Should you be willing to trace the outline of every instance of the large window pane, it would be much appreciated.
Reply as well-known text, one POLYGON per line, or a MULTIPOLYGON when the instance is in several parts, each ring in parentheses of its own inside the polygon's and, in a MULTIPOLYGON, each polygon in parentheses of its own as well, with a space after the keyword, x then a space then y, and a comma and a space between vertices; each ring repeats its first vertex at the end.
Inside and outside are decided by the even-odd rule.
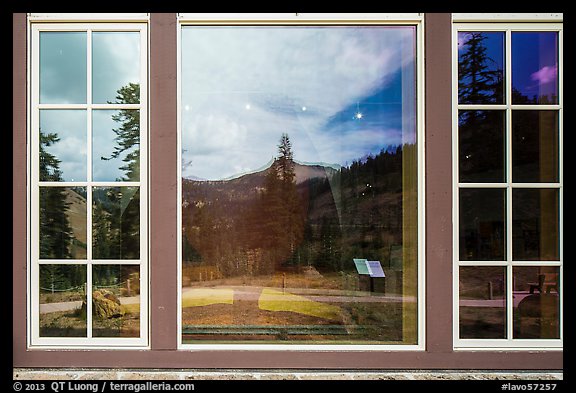
POLYGON ((459 276, 459 310, 460 338, 466 339, 483 338, 506 338, 506 267, 498 266, 491 267, 481 266, 460 267, 459 276))
POLYGON ((560 339, 560 294, 559 267, 527 267, 513 267, 514 283, 514 338, 533 339, 560 339))
POLYGON ((93 132, 92 136, 93 156, 93 181, 139 181, 140 175, 140 110, 121 110, 117 111, 107 110, 93 110, 93 132))
POLYGON ((505 66, 504 57, 504 32, 458 32, 458 104, 504 104, 504 70, 505 66))
POLYGON ((85 259, 87 255, 87 220, 86 187, 40 187, 39 192, 39 255, 41 259, 85 259))
POLYGON ((559 189, 513 189, 512 229, 513 239, 513 260, 559 260, 559 189))
POLYGON ((92 300, 93 304, 92 310, 93 318, 93 337, 140 337, 140 267, 136 265, 94 265, 92 270, 93 284, 92 300))
POLYGON ((39 303, 40 337, 87 337, 86 302, 86 265, 65 265, 51 264, 39 266, 39 290, 40 294, 39 303))
POLYGON ((39 149, 39 181, 85 181, 87 172, 87 155, 86 110, 40 110, 39 149))
POLYGON ((40 32, 40 81, 40 103, 47 104, 85 104, 87 97, 87 42, 85 32, 40 32))
POLYGON ((459 228, 460 232, 459 236, 460 260, 466 261, 489 260, 506 260, 506 193, 505 189, 460 189, 459 204, 460 219, 459 228))
POLYGON ((459 178, 460 182, 505 182, 505 177, 505 111, 483 111, 461 110, 458 117, 459 178))
POLYGON ((140 32, 93 32, 92 37, 92 91, 94 103, 128 103, 135 104, 140 102, 139 86, 140 80, 140 32), (122 94, 126 89, 129 94, 122 94))
POLYGON ((94 259, 139 259, 140 255, 140 200, 139 187, 93 187, 92 223, 92 247, 94 259))
POLYGON ((551 111, 520 110, 512 112, 512 144, 513 182, 557 182, 559 178, 558 168, 559 162, 559 142, 558 111, 551 111))
POLYGON ((224 341, 334 343, 417 343, 417 185, 415 27, 183 27, 182 32, 182 295, 183 343, 211 340, 224 341), (359 270, 353 259, 374 263, 359 270))
POLYGON ((557 104, 559 83, 558 74, 558 32, 512 32, 512 104, 557 104))

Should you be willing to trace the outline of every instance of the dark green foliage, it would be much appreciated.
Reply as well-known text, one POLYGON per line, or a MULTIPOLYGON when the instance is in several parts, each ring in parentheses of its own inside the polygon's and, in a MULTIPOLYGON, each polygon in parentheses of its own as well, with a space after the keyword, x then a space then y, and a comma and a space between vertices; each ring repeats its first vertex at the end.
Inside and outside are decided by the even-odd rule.
MULTIPOLYGON (((70 250, 73 237, 72 232, 66 212, 69 206, 66 200, 66 195, 64 187, 40 187, 39 194, 39 226, 40 242, 39 247, 41 259, 65 259, 71 257, 70 250)), ((45 148, 60 141, 56 133, 49 133, 45 134, 41 130, 40 135, 39 158, 39 173, 41 181, 61 181, 60 160, 46 151, 45 148)))
POLYGON ((93 259, 138 259, 140 246, 140 215, 139 187, 102 187, 93 189, 93 259))
MULTIPOLYGON (((140 239, 140 196, 138 187, 100 187, 93 190, 93 258, 98 259, 139 259, 140 239)), ((102 160, 109 160, 117 158, 124 154, 122 161, 126 164, 120 168, 126 174, 117 181, 140 181, 140 110, 123 109, 111 118, 120 125, 113 130, 116 135, 115 140, 116 144, 110 157, 101 157, 102 160)), ((115 103, 122 104, 136 104, 140 102, 140 84, 130 83, 118 90, 115 103)))
MULTIPOLYGON (((126 164, 119 168, 125 172, 125 176, 118 181, 139 181, 140 147, 140 114, 139 110, 127 109, 121 109, 119 113, 113 116, 113 120, 120 124, 119 128, 113 130, 116 135, 115 140, 117 144, 114 148, 114 150, 110 157, 101 157, 102 161, 117 158, 122 154, 127 152, 123 160, 126 164)), ((135 104, 139 103, 140 89, 140 84, 130 83, 119 89, 116 98, 116 104, 135 104)))
POLYGON ((268 170, 225 181, 200 181, 183 179, 182 212, 184 262, 214 266, 224 275, 263 274, 281 270, 313 266, 324 271, 354 271, 353 258, 363 257, 368 259, 388 261, 392 245, 402 244, 403 153, 415 155, 414 145, 396 146, 364 158, 338 170, 324 168, 313 177, 297 180, 296 172, 307 168, 294 162, 290 141, 287 135, 282 135, 278 148, 278 155, 268 170))

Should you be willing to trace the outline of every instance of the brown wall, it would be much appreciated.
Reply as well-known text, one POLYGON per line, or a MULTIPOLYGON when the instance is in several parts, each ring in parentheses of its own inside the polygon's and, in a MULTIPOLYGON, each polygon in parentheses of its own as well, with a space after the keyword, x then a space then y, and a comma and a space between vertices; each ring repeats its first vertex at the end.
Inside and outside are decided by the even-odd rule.
POLYGON ((162 14, 152 13, 150 21, 150 154, 149 160, 150 168, 150 240, 151 306, 150 311, 151 333, 151 348, 157 350, 167 350, 177 348, 177 264, 179 260, 177 253, 177 184, 179 180, 177 174, 177 76, 176 58, 177 54, 176 36, 177 30, 175 14, 162 14))
POLYGON ((26 286, 27 278, 26 269, 27 247, 26 225, 27 221, 26 194, 27 164, 26 134, 27 110, 27 90, 26 86, 27 74, 27 22, 25 13, 13 14, 13 137, 13 243, 13 351, 15 359, 17 353, 21 353, 26 347, 26 327, 27 291, 26 286))
POLYGON ((152 14, 150 22, 150 207, 151 350, 80 351, 76 350, 26 350, 26 183, 26 14, 14 14, 13 77, 13 187, 13 285, 13 367, 189 368, 377 369, 382 368, 409 369, 563 369, 562 352, 528 351, 456 351, 452 350, 452 196, 451 111, 451 14, 425 14, 425 82, 426 212, 426 351, 349 352, 263 351, 203 351, 177 350, 177 265, 179 261, 176 248, 177 183, 176 66, 176 41, 177 27, 175 14, 152 14))

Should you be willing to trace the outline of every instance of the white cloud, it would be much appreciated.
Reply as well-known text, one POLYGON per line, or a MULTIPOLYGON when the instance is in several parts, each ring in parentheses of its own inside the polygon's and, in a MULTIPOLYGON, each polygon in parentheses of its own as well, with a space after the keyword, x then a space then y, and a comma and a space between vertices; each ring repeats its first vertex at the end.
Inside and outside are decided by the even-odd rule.
POLYGON ((365 128, 351 134, 326 128, 328 121, 335 115, 385 86, 394 74, 403 66, 413 61, 414 51, 414 32, 412 28, 388 27, 351 27, 297 28, 267 27, 244 28, 222 27, 185 27, 182 33, 182 107, 189 109, 182 112, 182 136, 183 162, 194 162, 183 174, 212 179, 232 176, 238 168, 254 170, 260 167, 276 154, 276 148, 281 133, 286 132, 290 135, 294 148, 295 158, 301 161, 335 163, 348 157, 361 158, 374 144, 374 138, 382 138, 383 128, 373 129, 365 128))

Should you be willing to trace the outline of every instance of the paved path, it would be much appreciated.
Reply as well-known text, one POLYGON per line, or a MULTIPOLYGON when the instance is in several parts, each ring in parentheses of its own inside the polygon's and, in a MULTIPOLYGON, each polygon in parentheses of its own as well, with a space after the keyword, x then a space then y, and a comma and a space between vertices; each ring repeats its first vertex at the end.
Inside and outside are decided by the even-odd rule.
MULTIPOLYGON (((370 292, 358 291, 351 291, 327 289, 285 288, 287 294, 299 295, 304 296, 309 300, 327 303, 377 303, 400 302, 416 302, 416 298, 409 296, 404 297, 399 295, 371 294, 370 292)), ((258 301, 264 287, 252 286, 217 286, 215 287, 187 287, 183 289, 183 295, 189 292, 197 292, 193 295, 202 297, 204 292, 206 296, 210 296, 210 290, 227 289, 234 289, 234 300, 258 301)), ((282 291, 282 288, 273 287, 269 288, 278 291, 282 291)))

